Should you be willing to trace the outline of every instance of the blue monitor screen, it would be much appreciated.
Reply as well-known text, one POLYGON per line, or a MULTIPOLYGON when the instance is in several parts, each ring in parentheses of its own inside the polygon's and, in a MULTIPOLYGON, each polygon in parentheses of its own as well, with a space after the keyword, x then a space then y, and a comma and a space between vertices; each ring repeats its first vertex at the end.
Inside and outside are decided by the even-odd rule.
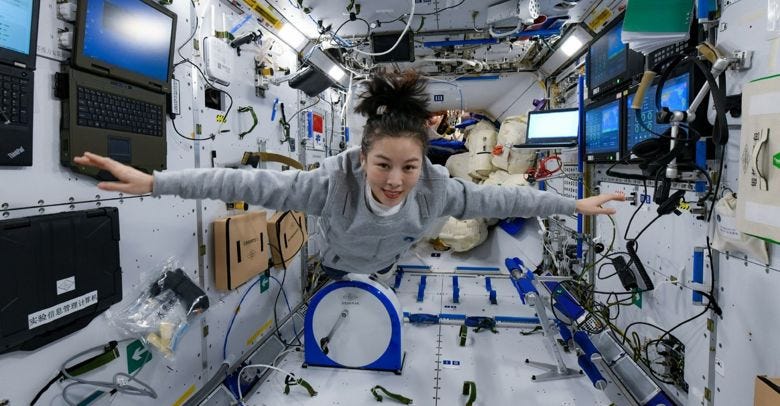
POLYGON ((595 88, 616 77, 624 73, 627 69, 626 60, 626 46, 621 42, 622 26, 621 22, 604 35, 595 41, 591 46, 588 70, 589 80, 589 86, 595 88))
POLYGON ((0 0, 0 48, 3 48, 29 56, 33 13, 33 0, 0 0))
POLYGON ((85 56, 158 81, 168 82, 173 19, 139 0, 89 0, 87 4, 83 46, 82 51, 85 56))
POLYGON ((620 142, 619 143, 620 123, 620 100, 615 100, 611 102, 595 108, 591 109, 586 112, 585 134, 585 148, 586 154, 619 152, 620 142))
MULTIPOLYGON (((661 105, 668 108, 673 111, 676 110, 680 111, 687 110, 689 103, 689 74, 686 73, 666 81, 661 96, 661 105)), ((661 134, 670 127, 666 124, 657 124, 655 120, 657 111, 655 101, 655 96, 657 87, 655 85, 648 89, 645 95, 640 112, 643 123, 654 132, 661 134)), ((654 136, 642 127, 636 117, 635 111, 629 107, 627 125, 627 147, 630 151, 637 143, 654 136)), ((636 94, 632 94, 627 97, 627 102, 630 107, 636 94)))

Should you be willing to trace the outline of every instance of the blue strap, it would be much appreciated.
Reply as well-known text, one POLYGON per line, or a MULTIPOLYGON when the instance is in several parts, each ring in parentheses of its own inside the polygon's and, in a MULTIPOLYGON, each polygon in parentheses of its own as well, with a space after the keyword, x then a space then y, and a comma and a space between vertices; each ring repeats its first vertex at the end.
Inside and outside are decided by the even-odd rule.
POLYGON ((439 317, 438 315, 422 313, 417 314, 410 314, 406 317, 408 317, 410 323, 417 324, 439 324, 439 317))
POLYGON ((453 302, 455 303, 459 303, 459 291, 460 291, 458 283, 458 279, 457 275, 452 277, 453 283, 453 302))
POLYGON ((485 278, 486 290, 488 291, 489 295, 489 300, 492 305, 497 305, 497 295, 496 291, 492 289, 492 286, 491 279, 488 277, 485 278))
POLYGON ((468 271, 489 272, 500 272, 500 268, 496 267, 487 267, 467 266, 458 266, 457 268, 456 266, 456 271, 463 271, 470 272, 468 271))
POLYGON ((423 302, 424 298, 424 294, 426 286, 427 279, 427 275, 423 275, 420 277, 420 281, 418 289, 417 302, 423 302))

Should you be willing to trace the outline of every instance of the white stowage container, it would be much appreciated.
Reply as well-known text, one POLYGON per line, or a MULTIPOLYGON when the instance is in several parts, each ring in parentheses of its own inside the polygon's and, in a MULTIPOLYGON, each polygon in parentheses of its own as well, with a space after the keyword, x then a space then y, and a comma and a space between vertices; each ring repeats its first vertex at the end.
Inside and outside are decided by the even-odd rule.
POLYGON ((497 144, 502 146, 498 154, 492 156, 492 164, 496 167, 513 174, 518 174, 525 173, 533 163, 535 154, 532 150, 511 149, 511 145, 523 144, 526 140, 527 116, 522 115, 507 117, 502 123, 497 136, 497 144))
POLYGON ((469 175, 471 155, 467 152, 453 155, 448 158, 445 165, 452 177, 472 181, 474 179, 469 175))
POLYGON ((476 124, 469 132, 467 142, 470 158, 470 168, 469 175, 477 179, 485 179, 493 169, 491 161, 493 148, 496 146, 497 133, 493 125, 484 120, 476 124))
POLYGON ((485 219, 475 219, 459 220, 451 216, 442 229, 438 238, 455 252, 465 252, 481 244, 487 239, 488 233, 487 225, 485 219))

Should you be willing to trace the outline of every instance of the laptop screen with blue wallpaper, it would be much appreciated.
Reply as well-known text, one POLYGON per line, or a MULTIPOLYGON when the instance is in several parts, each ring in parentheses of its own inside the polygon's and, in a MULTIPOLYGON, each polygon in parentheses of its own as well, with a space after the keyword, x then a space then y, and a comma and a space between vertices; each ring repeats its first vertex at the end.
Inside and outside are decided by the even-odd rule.
POLYGON ((0 48, 23 54, 28 55, 30 51, 31 32, 33 24, 32 20, 33 14, 33 0, 0 0, 0 48))
POLYGON ((174 31, 173 19, 139 0, 89 0, 87 3, 82 52, 85 56, 161 82, 167 82, 169 77, 169 64, 171 49, 171 37, 174 31))

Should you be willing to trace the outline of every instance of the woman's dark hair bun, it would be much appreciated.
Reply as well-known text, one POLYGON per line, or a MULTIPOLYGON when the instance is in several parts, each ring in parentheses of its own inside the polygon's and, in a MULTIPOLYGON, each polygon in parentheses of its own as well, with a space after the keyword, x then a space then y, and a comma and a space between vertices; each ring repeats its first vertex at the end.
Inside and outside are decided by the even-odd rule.
POLYGON ((366 82, 366 90, 360 95, 361 99, 354 110, 367 118, 361 141, 361 149, 367 155, 376 140, 385 137, 397 138, 402 137, 409 137, 417 140, 421 145, 423 153, 427 150, 427 136, 425 128, 426 122, 430 114, 428 110, 429 99, 426 87, 427 81, 412 69, 397 73, 378 73, 366 82))
POLYGON ((379 73, 367 81, 365 90, 360 96, 361 100, 354 110, 371 120, 383 115, 389 115, 414 120, 426 120, 430 114, 428 110, 429 98, 426 88, 428 81, 413 70, 408 70, 398 73, 379 73))

